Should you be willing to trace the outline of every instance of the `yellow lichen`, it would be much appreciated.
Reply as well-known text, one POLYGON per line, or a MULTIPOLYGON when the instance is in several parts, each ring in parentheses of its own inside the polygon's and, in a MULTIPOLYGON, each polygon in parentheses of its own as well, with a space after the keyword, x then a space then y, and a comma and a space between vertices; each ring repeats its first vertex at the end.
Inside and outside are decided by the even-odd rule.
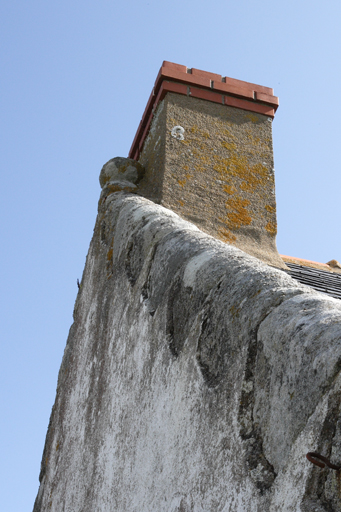
POLYGON ((246 117, 251 120, 252 123, 257 123, 259 120, 258 116, 257 116, 254 114, 250 113, 246 113, 246 117))
POLYGON ((198 172, 203 172, 205 169, 203 165, 196 165, 195 167, 195 171, 198 172))
MULTIPOLYGON (((235 139, 236 141, 236 136, 232 133, 231 132, 231 131, 225 128, 225 129, 222 130, 222 133, 230 138, 235 139)), ((233 124, 231 123, 227 123, 231 125, 233 124)), ((217 135, 219 135, 218 133, 217 135)))
POLYGON ((180 186, 183 187, 190 178, 193 177, 191 174, 186 174, 183 178, 182 180, 178 179, 177 180, 180 186))
POLYGON ((235 187, 228 185, 224 185, 223 187, 224 191, 231 195, 235 193, 236 191, 235 187))
POLYGON ((224 148, 229 150, 230 151, 235 151, 236 149, 236 144, 233 142, 221 141, 221 144, 224 148))
POLYGON ((277 227, 276 223, 272 222, 268 222, 265 228, 271 235, 276 235, 277 231, 277 227))
POLYGON ((224 241, 224 242, 233 244, 236 240, 237 239, 235 235, 229 230, 228 230, 225 228, 220 228, 218 231, 218 235, 220 240, 224 241))
POLYGON ((269 213, 275 213, 275 207, 268 205, 266 205, 265 208, 269 213))
POLYGON ((234 196, 227 199, 226 206, 228 210, 228 215, 227 224, 230 229, 234 230, 238 230, 243 225, 251 225, 252 219, 248 212, 246 208, 251 202, 238 196, 234 196))
POLYGON ((253 193, 254 191, 250 182, 243 181, 240 185, 240 189, 246 192, 248 192, 253 193))
POLYGON ((199 157, 201 161, 204 165, 209 166, 211 164, 211 160, 210 160, 209 156, 203 153, 204 154, 199 155, 199 157))
POLYGON ((247 157, 244 155, 240 155, 235 151, 230 151, 230 158, 222 158, 217 155, 213 155, 214 162, 213 169, 218 172, 226 178, 228 176, 241 179, 240 186, 241 190, 252 193, 256 190, 260 191, 268 188, 266 183, 268 176, 268 172, 266 167, 262 164, 258 163, 251 166, 248 161, 247 157))
POLYGON ((135 188, 133 184, 132 184, 131 188, 130 186, 122 186, 118 184, 111 184, 106 187, 105 192, 107 193, 106 197, 107 197, 111 194, 120 191, 132 192, 135 188))

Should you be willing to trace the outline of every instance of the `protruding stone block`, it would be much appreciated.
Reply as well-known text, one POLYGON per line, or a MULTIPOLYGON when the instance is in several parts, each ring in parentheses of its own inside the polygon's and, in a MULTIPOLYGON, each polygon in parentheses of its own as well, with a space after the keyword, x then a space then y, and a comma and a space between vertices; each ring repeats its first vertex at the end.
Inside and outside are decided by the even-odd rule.
POLYGON ((121 181, 126 182, 130 182, 133 184, 135 184, 142 179, 144 172, 142 165, 132 159, 121 157, 115 157, 107 162, 102 168, 99 178, 100 184, 102 188, 110 182, 112 181, 119 182, 121 181))

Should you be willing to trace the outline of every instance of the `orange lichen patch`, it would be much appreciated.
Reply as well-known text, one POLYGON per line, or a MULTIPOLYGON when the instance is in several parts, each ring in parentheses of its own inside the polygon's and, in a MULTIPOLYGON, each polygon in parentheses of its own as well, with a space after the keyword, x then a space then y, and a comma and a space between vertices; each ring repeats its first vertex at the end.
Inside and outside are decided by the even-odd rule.
POLYGON ((235 151, 230 151, 230 158, 222 158, 217 155, 213 155, 214 162, 213 169, 218 172, 226 178, 226 176, 234 177, 241 180, 240 186, 242 190, 252 193, 256 190, 260 191, 268 189, 267 188, 268 169, 262 164, 258 163, 251 166, 248 161, 248 158, 244 155, 240 155, 235 151))
POLYGON ((266 205, 265 208, 269 213, 275 213, 276 210, 275 207, 274 207, 270 205, 266 205))
POLYGON ((250 113, 246 113, 246 117, 253 123, 257 123, 259 121, 259 117, 254 114, 250 113))
POLYGON ((229 174, 229 166, 230 160, 227 158, 220 158, 219 156, 215 155, 213 155, 213 159, 217 161, 216 162, 213 166, 213 169, 223 175, 229 174))
POLYGON ((243 181, 240 185, 240 189, 247 192, 253 193, 254 191, 251 183, 243 181))
POLYGON ((231 195, 235 193, 236 191, 235 187, 228 185, 224 185, 223 187, 224 191, 231 195))
POLYGON ((276 235, 277 233, 277 227, 276 223, 272 222, 268 222, 265 228, 271 235, 276 235))
POLYGON ((219 231, 219 236, 220 240, 224 241, 224 242, 233 244, 236 240, 237 239, 235 235, 229 230, 228 230, 225 228, 220 228, 219 231))
POLYGON ((210 166, 211 164, 211 160, 209 156, 207 154, 203 153, 199 155, 199 158, 202 163, 203 164, 207 166, 210 166))
POLYGON ((254 154, 258 154, 259 156, 261 148, 262 149, 266 151, 264 152, 268 152, 271 148, 271 140, 267 138, 262 138, 262 139, 259 137, 254 135, 254 134, 251 130, 247 128, 245 131, 245 136, 247 137, 248 141, 248 151, 250 151, 254 154))
POLYGON ((234 230, 238 230, 243 225, 251 225, 252 219, 250 215, 246 208, 250 203, 250 201, 243 199, 239 196, 233 196, 228 199, 225 206, 229 209, 227 223, 230 229, 234 230))
MULTIPOLYGON (((236 140, 236 136, 232 133, 231 132, 231 131, 225 128, 222 131, 222 133, 230 138, 234 139, 235 140, 236 140)), ((228 124, 232 126, 232 123, 228 122, 227 124, 228 124)), ((217 135, 219 135, 218 133, 217 135)), ((223 123, 222 124, 223 126, 223 123)))
POLYGON ((182 180, 179 179, 177 180, 178 182, 181 186, 181 187, 185 187, 184 186, 189 179, 193 177, 192 175, 188 174, 186 174, 182 180))
POLYGON ((260 178, 264 178, 263 179, 268 177, 268 171, 266 167, 262 164, 258 163, 251 167, 251 169, 252 173, 257 174, 260 178))
POLYGON ((209 133, 206 131, 201 131, 197 125, 194 125, 190 128, 190 132, 193 134, 198 134, 202 137, 206 139, 209 139, 210 137, 209 133))
POLYGON ((205 169, 203 165, 199 165, 199 164, 195 166, 195 171, 198 172, 204 172, 205 169))
POLYGON ((131 187, 127 186, 122 186, 118 184, 111 184, 113 185, 108 185, 105 190, 106 194, 106 198, 107 197, 111 194, 120 191, 132 192, 136 187, 134 186, 131 187))
POLYGON ((221 141, 221 145, 226 149, 230 151, 235 151, 236 149, 236 144, 233 142, 221 141))

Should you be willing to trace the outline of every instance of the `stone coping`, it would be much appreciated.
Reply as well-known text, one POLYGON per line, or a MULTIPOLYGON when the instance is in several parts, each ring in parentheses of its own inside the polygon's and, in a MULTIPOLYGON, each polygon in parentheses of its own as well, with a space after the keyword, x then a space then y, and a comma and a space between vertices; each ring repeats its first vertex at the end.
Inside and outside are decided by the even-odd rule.
POLYGON ((190 96, 225 105, 265 115, 273 118, 280 102, 277 97, 272 94, 274 89, 239 80, 204 71, 194 68, 187 68, 186 66, 164 61, 158 74, 130 150, 129 157, 138 160, 156 108, 158 104, 165 96, 169 92, 190 96))

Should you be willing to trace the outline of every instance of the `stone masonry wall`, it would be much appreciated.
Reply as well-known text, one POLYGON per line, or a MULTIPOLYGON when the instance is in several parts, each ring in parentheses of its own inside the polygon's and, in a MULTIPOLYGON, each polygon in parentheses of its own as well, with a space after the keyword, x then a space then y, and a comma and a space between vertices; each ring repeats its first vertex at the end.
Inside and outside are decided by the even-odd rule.
POLYGON ((146 170, 146 174, 139 184, 136 193, 165 206, 196 225, 202 230, 218 239, 231 244, 273 266, 286 268, 277 251, 276 242, 277 229, 274 168, 272 138, 272 118, 261 114, 169 92, 157 108, 139 160, 146 170), (176 128, 182 131, 177 137, 176 128))
POLYGON ((285 273, 207 235, 169 210, 130 193, 115 192, 101 198, 98 215, 74 312, 74 317, 59 374, 56 399, 52 412, 42 462, 40 481, 34 512, 187 512, 340 511, 340 481, 338 472, 313 466, 304 458, 307 451, 318 451, 337 463, 341 461, 340 373, 341 363, 341 303, 301 285, 285 273))

